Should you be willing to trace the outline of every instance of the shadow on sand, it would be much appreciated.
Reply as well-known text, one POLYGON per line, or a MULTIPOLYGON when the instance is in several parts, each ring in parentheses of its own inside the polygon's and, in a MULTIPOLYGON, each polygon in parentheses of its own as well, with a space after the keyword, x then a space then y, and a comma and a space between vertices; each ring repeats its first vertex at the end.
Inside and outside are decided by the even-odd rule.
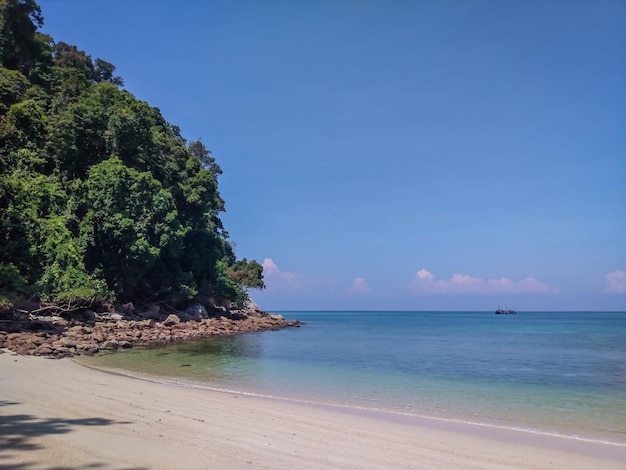
MULTIPOLYGON (((76 431, 80 432, 80 427, 91 426, 105 426, 115 424, 126 424, 130 423, 101 418, 67 419, 50 418, 42 419, 26 414, 5 414, 0 409, 0 470, 29 469, 37 465, 33 462, 23 462, 17 463, 13 461, 13 454, 18 453, 24 455, 30 451, 44 448, 37 442, 40 437, 48 435, 60 435, 76 431), (12 461, 7 464, 7 460, 12 461)), ((94 462, 80 467, 90 469, 98 469, 111 468, 110 464, 106 462, 94 462)), ((55 462, 46 462, 44 467, 53 470, 69 470, 71 467, 55 466, 55 462)), ((21 404, 16 402, 0 400, 0 408, 21 404)), ((141 470, 140 467, 127 468, 127 470, 141 470)), ((43 468, 41 463, 38 468, 43 468)))

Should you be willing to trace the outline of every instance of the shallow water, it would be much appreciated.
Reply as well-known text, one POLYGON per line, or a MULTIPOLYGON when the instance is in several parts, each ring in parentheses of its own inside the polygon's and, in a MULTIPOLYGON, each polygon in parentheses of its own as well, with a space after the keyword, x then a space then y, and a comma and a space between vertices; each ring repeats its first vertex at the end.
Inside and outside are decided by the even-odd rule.
POLYGON ((536 312, 502 316, 487 312, 281 312, 285 316, 307 322, 305 326, 273 332, 254 333, 151 347, 134 348, 113 354, 80 359, 84 363, 196 386, 315 402, 458 420, 615 443, 626 445, 626 313, 580 312, 536 312))

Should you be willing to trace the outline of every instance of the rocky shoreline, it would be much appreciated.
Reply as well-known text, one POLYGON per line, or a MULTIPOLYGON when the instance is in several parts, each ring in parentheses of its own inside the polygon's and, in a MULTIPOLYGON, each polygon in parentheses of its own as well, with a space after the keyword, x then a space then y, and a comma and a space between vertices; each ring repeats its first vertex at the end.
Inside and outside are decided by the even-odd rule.
POLYGON ((32 355, 59 358, 81 355, 92 355, 100 352, 132 347, 138 345, 145 345, 269 330, 277 330, 288 327, 296 327, 302 324, 296 320, 286 320, 283 316, 264 312, 252 300, 239 305, 234 305, 229 308, 219 307, 209 312, 201 305, 197 304, 185 310, 174 313, 162 313, 156 305, 144 312, 113 312, 95 313, 88 310, 72 317, 23 315, 17 318, 0 321, 0 349, 4 348, 21 355, 32 355))

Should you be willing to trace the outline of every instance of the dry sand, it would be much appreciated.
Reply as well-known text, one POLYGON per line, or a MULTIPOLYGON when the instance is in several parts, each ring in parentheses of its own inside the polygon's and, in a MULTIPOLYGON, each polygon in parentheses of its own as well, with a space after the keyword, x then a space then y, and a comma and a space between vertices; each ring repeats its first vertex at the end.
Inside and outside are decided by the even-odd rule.
POLYGON ((626 447, 593 443, 417 418, 362 412, 252 396, 188 388, 136 379, 86 368, 68 359, 54 360, 0 353, 0 469, 245 469, 517 469, 626 469, 626 447))

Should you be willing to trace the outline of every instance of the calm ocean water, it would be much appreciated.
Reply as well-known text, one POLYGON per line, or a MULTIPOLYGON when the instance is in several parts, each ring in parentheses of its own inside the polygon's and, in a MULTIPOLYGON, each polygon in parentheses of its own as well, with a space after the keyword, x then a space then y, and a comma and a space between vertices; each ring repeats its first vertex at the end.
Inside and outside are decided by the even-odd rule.
POLYGON ((496 315, 492 312, 281 312, 284 316, 308 322, 304 326, 275 332, 263 332, 152 347, 130 349, 118 353, 81 359, 89 364, 201 387, 315 402, 464 421, 615 443, 626 446, 626 312, 522 312, 515 315, 496 315))

